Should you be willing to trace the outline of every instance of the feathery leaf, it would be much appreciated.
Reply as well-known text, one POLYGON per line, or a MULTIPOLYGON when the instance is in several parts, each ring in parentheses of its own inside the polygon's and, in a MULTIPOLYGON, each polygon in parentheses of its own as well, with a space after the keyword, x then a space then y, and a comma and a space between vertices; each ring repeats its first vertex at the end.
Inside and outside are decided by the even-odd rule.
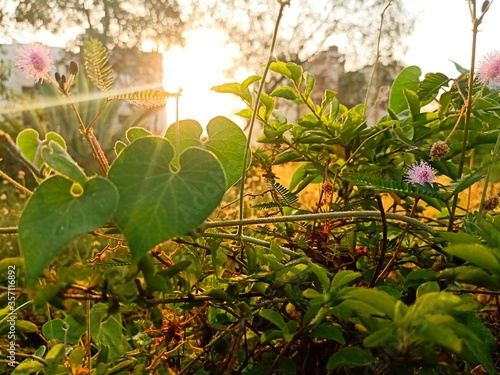
POLYGON ((166 99, 170 97, 175 97, 179 95, 161 90, 149 89, 134 92, 122 94, 115 95, 108 98, 108 99, 113 100, 122 100, 134 105, 143 107, 148 108, 155 108, 160 107, 166 104, 166 99))
POLYGON ((97 87, 102 91, 109 91, 112 87, 113 82, 111 66, 107 64, 109 59, 109 57, 105 47, 98 39, 92 38, 84 42, 83 51, 83 57, 85 70, 88 77, 96 87, 97 87))

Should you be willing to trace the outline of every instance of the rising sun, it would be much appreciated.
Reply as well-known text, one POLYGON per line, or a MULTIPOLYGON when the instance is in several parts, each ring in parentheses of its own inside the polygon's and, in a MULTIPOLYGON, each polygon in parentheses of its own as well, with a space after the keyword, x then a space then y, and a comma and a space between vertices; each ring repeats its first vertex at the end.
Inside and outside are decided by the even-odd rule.
MULTIPOLYGON (((207 30, 197 30, 187 35, 185 47, 174 47, 163 53, 164 87, 168 92, 178 92, 179 88, 183 91, 179 100, 178 113, 178 119, 196 119, 204 128, 211 118, 221 115, 228 117, 241 125, 241 120, 233 114, 244 107, 244 103, 229 94, 219 94, 210 90, 211 87, 228 82, 223 72, 231 67, 233 56, 237 53, 237 49, 224 45, 223 34, 207 30)), ((167 103, 167 124, 170 125, 176 121, 177 111, 175 99, 170 99, 167 103)))

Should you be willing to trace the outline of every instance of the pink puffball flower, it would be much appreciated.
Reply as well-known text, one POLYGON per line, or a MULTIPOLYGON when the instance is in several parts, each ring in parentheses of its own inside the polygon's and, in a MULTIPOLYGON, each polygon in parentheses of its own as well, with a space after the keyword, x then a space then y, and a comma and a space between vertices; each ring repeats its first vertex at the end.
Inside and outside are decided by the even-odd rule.
POLYGON ((32 44, 26 45, 19 48, 16 64, 17 67, 24 71, 28 78, 33 78, 37 81, 42 82, 44 78, 46 78, 52 67, 52 61, 49 54, 49 48, 39 43, 34 43, 32 44))
POLYGON ((405 180, 410 183, 420 184, 423 185, 426 183, 432 183, 436 177, 435 172, 430 165, 422 161, 420 163, 416 163, 411 166, 406 175, 405 180))
POLYGON ((494 50, 486 55, 478 65, 477 73, 477 77, 478 81, 485 85, 489 86, 491 88, 500 86, 500 51, 494 50))

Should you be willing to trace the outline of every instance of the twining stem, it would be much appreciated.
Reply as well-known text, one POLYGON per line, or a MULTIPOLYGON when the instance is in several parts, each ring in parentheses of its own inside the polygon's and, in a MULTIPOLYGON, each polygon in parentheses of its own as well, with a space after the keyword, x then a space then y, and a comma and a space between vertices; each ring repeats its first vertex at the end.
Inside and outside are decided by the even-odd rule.
MULTIPOLYGON (((262 94, 267 75, 270 69, 270 66, 274 59, 273 55, 277 37, 280 22, 282 18, 285 6, 290 5, 290 0, 278 0, 280 7, 273 34, 268 60, 264 70, 255 101, 249 128, 248 136, 243 160, 245 161, 243 167, 239 195, 240 199, 239 210, 239 217, 241 221, 244 216, 244 195, 246 175, 246 162, 250 155, 250 148, 253 130, 254 126, 260 103, 260 98, 262 94)), ((242 234, 243 227, 240 224, 238 230, 238 235, 242 234)))
MULTIPOLYGON (((307 214, 295 215, 276 217, 269 217, 234 220, 211 222, 207 222, 201 226, 201 229, 217 228, 244 225, 253 225, 283 222, 308 221, 327 219, 354 218, 380 218, 381 214, 380 211, 336 211, 334 212, 330 212, 307 214)), ((434 236, 436 236, 438 232, 434 229, 426 224, 414 218, 389 212, 385 212, 386 219, 401 221, 408 223, 420 229, 425 231, 434 236)))
MULTIPOLYGON (((468 90, 466 103, 463 141, 461 153, 458 170, 458 180, 462 177, 466 155, 469 127, 471 116, 473 101, 473 89, 477 42, 478 28, 485 13, 478 19, 477 17, 476 4, 475 0, 469 0, 469 4, 471 15, 471 20, 473 28, 472 31, 472 37, 471 58, 469 75, 468 80, 468 90)), ((452 230, 458 201, 458 195, 455 195, 453 200, 449 222, 448 229, 452 230)))
POLYGON ((387 222, 386 215, 380 195, 375 196, 380 210, 381 218, 383 229, 383 238, 381 243, 379 243, 380 250, 379 253, 379 259, 375 270, 369 285, 370 288, 374 287, 377 280, 378 276, 382 269, 384 263, 385 255, 387 250, 388 238, 388 226, 387 222))
MULTIPOLYGON (((411 224, 407 221, 405 227, 400 235, 393 254, 391 258, 384 268, 380 273, 376 279, 373 285, 374 286, 388 275, 392 268, 400 252, 403 241, 410 228, 411 224)), ((411 217, 415 213, 420 197, 416 197, 409 215, 411 217)), ((387 212, 385 216, 389 216, 387 212)))
MULTIPOLYGON (((306 214, 274 217, 254 218, 237 220, 219 221, 207 222, 200 226, 200 230, 212 228, 265 224, 283 222, 308 221, 327 219, 354 218, 373 218, 377 219, 382 217, 380 211, 337 211, 330 212, 306 214)), ((405 222, 425 231, 434 236, 438 234, 436 230, 414 218, 389 212, 386 212, 385 215, 387 219, 405 222)), ((12 234, 17 233, 18 227, 8 227, 0 228, 0 234, 12 234)), ((233 235, 227 238, 240 238, 240 235, 233 235)), ((203 234, 203 236, 208 236, 208 234, 203 234)), ((244 237, 246 241, 249 238, 244 237)))
POLYGON ((374 79, 376 71, 380 57, 380 46, 382 35, 384 20, 385 13, 387 10, 392 4, 393 0, 389 0, 387 5, 386 5, 381 13, 380 18, 380 23, 378 36, 377 43, 376 54, 376 58, 372 69, 371 74, 366 93, 365 100, 364 104, 367 106, 368 104, 369 96, 374 79))

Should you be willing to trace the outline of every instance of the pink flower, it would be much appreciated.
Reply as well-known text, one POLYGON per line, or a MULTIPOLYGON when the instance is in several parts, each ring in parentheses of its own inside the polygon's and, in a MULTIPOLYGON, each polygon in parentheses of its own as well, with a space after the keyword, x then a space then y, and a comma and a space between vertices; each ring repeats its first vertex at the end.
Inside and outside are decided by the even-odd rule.
POLYGON ((422 161, 420 163, 416 163, 411 166, 406 175, 405 180, 410 183, 414 183, 423 185, 426 183, 432 183, 436 176, 434 171, 430 165, 422 161))
POLYGON ((37 81, 42 81, 46 78, 52 67, 52 61, 49 54, 49 48, 39 43, 35 43, 26 45, 19 48, 16 64, 17 67, 24 71, 28 78, 33 78, 37 81))
POLYGON ((500 86, 500 51, 494 50, 486 55, 480 63, 479 63, 477 71, 477 78, 481 83, 489 86, 490 87, 500 86))

